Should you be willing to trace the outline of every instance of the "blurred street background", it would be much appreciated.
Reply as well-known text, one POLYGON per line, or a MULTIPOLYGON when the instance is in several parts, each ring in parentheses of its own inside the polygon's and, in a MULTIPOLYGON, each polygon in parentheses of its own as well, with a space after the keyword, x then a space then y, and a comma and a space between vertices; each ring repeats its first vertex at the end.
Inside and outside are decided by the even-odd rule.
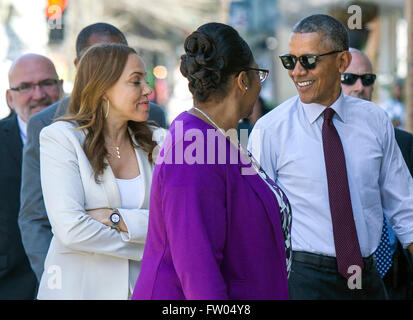
POLYGON ((259 66, 270 70, 270 77, 264 84, 261 96, 270 109, 297 93, 277 56, 288 52, 288 38, 293 25, 303 17, 316 13, 325 13, 334 16, 347 27, 355 12, 348 9, 354 4, 361 9, 361 25, 357 28, 350 29, 350 45, 366 52, 373 63, 373 70, 378 76, 374 91, 373 102, 384 103, 393 98, 392 87, 395 82, 402 81, 406 94, 400 98, 405 106, 404 128, 413 133, 413 35, 412 26, 413 0, 380 0, 358 1, 330 0, 137 0, 0 0, 0 91, 4 97, 0 101, 0 119, 10 114, 5 95, 8 85, 7 74, 12 61, 22 54, 30 52, 42 54, 51 58, 55 64, 60 78, 64 79, 65 94, 71 94, 75 72, 74 64, 76 36, 83 27, 96 22, 109 22, 124 32, 131 46, 138 50, 146 63, 149 84, 154 88, 152 100, 165 107, 169 123, 181 112, 190 108, 192 103, 186 80, 179 72, 180 56, 183 52, 184 38, 202 24, 213 21, 226 23, 235 27, 249 44, 259 66))

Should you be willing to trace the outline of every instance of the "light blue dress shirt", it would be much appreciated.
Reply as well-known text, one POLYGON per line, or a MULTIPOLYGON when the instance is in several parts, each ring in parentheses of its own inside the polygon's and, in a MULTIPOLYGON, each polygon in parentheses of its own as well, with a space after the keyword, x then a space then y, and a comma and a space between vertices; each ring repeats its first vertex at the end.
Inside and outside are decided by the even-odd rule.
MULTIPOLYGON (((341 94, 331 106, 335 111, 333 122, 340 136, 345 155, 352 207, 360 246, 363 257, 371 255, 376 249, 380 240, 383 224, 383 213, 387 216, 392 227, 404 247, 413 242, 413 180, 404 161, 400 150, 395 140, 393 127, 385 112, 374 103, 341 94)), ((286 192, 292 207, 292 250, 309 252, 331 256, 335 256, 335 252, 322 138, 323 111, 325 107, 316 103, 304 104, 300 100, 298 95, 286 101, 258 120, 250 136, 248 147, 265 171, 286 192)))

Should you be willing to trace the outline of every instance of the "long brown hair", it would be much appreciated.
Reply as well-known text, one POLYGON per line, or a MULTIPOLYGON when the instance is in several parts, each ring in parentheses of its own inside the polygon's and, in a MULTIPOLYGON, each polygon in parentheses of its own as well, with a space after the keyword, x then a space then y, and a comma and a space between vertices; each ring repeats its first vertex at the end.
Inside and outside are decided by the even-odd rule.
MULTIPOLYGON (((73 90, 71 94, 69 105, 65 115, 55 121, 76 121, 78 125, 77 130, 85 130, 86 135, 83 145, 84 151, 94 171, 95 182, 99 182, 98 178, 106 168, 108 164, 104 161, 109 154, 105 146, 104 136, 105 120, 104 95, 107 90, 117 82, 123 71, 130 54, 137 54, 134 49, 122 44, 108 43, 95 45, 89 48, 82 57, 79 62, 73 90)), ((152 140, 152 131, 148 125, 157 125, 152 122, 142 122, 128 121, 128 127, 132 133, 138 145, 134 145, 135 148, 140 148, 147 152, 149 161, 153 163, 152 154, 153 150, 157 143, 152 140)))

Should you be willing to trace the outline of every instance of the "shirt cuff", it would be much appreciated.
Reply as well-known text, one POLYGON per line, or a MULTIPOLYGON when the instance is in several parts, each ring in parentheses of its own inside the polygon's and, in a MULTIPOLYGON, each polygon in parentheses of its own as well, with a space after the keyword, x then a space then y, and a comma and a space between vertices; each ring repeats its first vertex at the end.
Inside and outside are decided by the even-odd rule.
POLYGON ((146 240, 148 225, 149 209, 122 209, 118 208, 120 214, 129 232, 121 232, 121 237, 123 241, 127 242, 131 242, 140 243, 144 244, 146 240))

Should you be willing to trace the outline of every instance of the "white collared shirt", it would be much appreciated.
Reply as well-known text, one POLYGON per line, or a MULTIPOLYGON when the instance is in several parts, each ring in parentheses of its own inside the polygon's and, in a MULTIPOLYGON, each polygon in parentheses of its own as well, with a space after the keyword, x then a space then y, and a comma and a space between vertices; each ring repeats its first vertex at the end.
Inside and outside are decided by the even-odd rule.
MULTIPOLYGON (((381 235, 383 223, 383 212, 387 215, 393 228, 404 247, 413 242, 413 181, 394 137, 394 128, 384 111, 374 103, 341 94, 339 98, 330 106, 336 113, 333 118, 333 122, 340 136, 345 156, 352 206, 360 247, 363 257, 371 255, 377 248, 381 235)), ((292 250, 335 256, 335 252, 322 139, 322 130, 324 106, 317 104, 303 104, 297 95, 284 102, 259 120, 255 125, 249 141, 249 149, 267 173, 286 192, 292 207, 292 250)))
POLYGON ((27 136, 27 123, 22 120, 19 116, 17 116, 17 120, 19 128, 19 130, 23 146, 26 142, 27 136))

